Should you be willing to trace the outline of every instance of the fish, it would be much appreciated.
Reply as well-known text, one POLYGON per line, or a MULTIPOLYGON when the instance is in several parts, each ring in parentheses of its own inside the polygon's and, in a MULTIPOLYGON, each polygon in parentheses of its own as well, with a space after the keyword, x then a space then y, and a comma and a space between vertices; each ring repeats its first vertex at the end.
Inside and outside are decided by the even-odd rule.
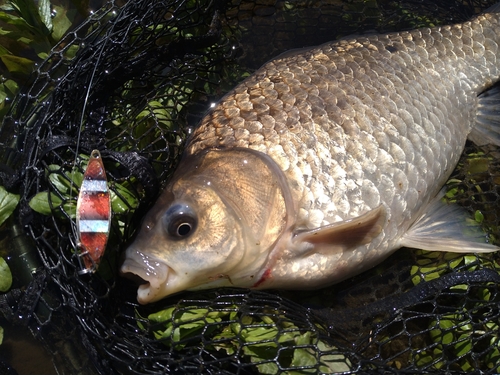
POLYGON ((442 202, 442 189, 456 165, 468 139, 479 145, 490 144, 500 145, 499 118, 500 91, 495 85, 500 76, 500 5, 496 6, 464 23, 390 33, 352 36, 317 46, 288 52, 271 60, 225 95, 204 117, 187 142, 180 165, 156 202, 144 218, 137 235, 126 251, 120 273, 142 279, 137 292, 138 303, 147 304, 178 292, 230 286, 259 289, 315 289, 335 284, 375 266, 401 247, 454 252, 491 252, 499 250, 482 231, 467 223, 467 214, 462 207, 442 202))

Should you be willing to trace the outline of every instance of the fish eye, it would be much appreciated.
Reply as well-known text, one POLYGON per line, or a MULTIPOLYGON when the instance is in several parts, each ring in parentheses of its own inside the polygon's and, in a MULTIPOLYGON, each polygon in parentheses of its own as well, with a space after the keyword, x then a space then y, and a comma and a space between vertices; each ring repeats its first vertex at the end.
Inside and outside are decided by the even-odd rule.
POLYGON ((188 237, 193 234, 196 228, 197 224, 197 218, 195 214, 189 205, 183 204, 175 204, 168 209, 164 215, 163 220, 164 228, 170 237, 177 239, 183 239, 188 237))

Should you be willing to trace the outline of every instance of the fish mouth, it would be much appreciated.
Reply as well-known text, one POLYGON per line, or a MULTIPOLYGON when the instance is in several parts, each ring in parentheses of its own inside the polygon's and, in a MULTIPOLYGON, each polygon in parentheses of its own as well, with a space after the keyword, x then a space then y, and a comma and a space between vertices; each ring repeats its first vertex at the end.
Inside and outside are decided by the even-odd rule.
POLYGON ((136 280, 139 278, 144 281, 139 285, 137 293, 137 299, 140 304, 145 304, 157 301, 163 298, 170 293, 168 289, 168 281, 173 271, 171 268, 162 261, 138 251, 129 248, 126 252, 126 258, 120 269, 122 275, 136 280))

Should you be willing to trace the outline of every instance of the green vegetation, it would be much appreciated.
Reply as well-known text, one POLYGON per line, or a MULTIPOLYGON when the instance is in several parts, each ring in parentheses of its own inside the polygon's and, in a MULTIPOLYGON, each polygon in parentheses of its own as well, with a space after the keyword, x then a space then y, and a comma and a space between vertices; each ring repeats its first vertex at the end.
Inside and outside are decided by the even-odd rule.
MULTIPOLYGON (((30 207, 35 211, 44 215, 49 215, 61 213, 72 218, 76 218, 76 202, 83 179, 83 174, 80 170, 85 170, 90 156, 81 154, 80 157, 81 163, 80 168, 73 167, 71 170, 66 170, 57 165, 49 165, 46 170, 46 176, 51 185, 51 192, 47 191, 38 192, 29 202, 30 207)), ((114 215, 121 215, 137 208, 139 201, 137 197, 126 187, 129 183, 125 182, 123 184, 111 183, 111 192, 110 190, 112 211, 114 215)))
POLYGON ((12 284, 12 274, 8 265, 5 260, 1 257, 0 258, 0 292, 5 292, 9 290, 12 284))
MULTIPOLYGON (((76 22, 87 16, 87 8, 88 0, 78 0, 70 2, 43 0, 36 1, 32 0, 9 0, 0 5, 0 119, 8 111, 11 101, 18 92, 20 87, 26 83, 36 64, 47 58, 51 50, 70 28, 76 22)), ((69 59, 76 51, 76 47, 67 51, 69 59)))
MULTIPOLYGON (((333 347, 319 338, 316 331, 299 329, 296 324, 279 312, 270 308, 258 313, 243 313, 234 305, 226 305, 219 309, 194 306, 171 307, 148 316, 148 325, 153 331, 155 338, 178 350, 199 346, 203 342, 209 342, 204 348, 224 356, 236 355, 243 361, 255 364, 261 374, 304 374, 321 372, 326 373, 334 373, 350 370, 350 361, 333 347), (286 370, 280 372, 279 367, 286 370)), ((139 322, 140 328, 146 329, 145 324, 139 322)))
POLYGON ((19 195, 15 194, 9 193, 4 187, 0 186, 0 227, 14 211, 19 201, 19 195))

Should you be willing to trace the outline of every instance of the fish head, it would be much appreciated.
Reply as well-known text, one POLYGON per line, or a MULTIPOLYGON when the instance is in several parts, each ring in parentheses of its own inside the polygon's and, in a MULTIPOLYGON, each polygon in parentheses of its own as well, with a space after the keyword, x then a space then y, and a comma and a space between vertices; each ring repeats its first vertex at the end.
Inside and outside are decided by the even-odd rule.
POLYGON ((287 207, 289 195, 282 172, 268 156, 248 149, 231 149, 227 150, 212 150, 184 159, 172 180, 145 218, 136 239, 126 251, 121 272, 134 274, 146 281, 138 289, 138 301, 143 304, 156 301, 176 292, 225 286, 251 287, 265 271, 273 245, 287 226, 287 207))

